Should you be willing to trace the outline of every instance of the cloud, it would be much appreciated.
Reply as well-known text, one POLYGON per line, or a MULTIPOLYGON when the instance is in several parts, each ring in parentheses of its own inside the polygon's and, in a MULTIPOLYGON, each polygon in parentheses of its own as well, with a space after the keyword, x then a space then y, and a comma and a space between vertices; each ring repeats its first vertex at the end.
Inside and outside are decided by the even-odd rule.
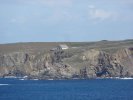
POLYGON ((0 6, 1 4, 4 5, 2 4, 16 5, 30 5, 28 6, 32 5, 36 6, 37 5, 42 6, 53 7, 57 6, 55 7, 60 6, 58 7, 63 6, 63 7, 67 6, 71 6, 73 1, 74 0, 0 0, 0 6))
POLYGON ((23 24, 27 22, 27 18, 23 16, 16 16, 18 17, 11 18, 10 21, 11 24, 23 24))
POLYGON ((14 18, 13 18, 9 21, 12 23, 14 23, 18 21, 14 18))
POLYGON ((96 7, 94 5, 90 5, 88 6, 90 9, 94 9, 96 7))
POLYGON ((97 8, 93 5, 89 5, 88 8, 89 6, 89 17, 90 19, 99 20, 101 21, 109 19, 113 19, 117 17, 117 14, 113 12, 112 12, 102 9, 97 8))
POLYGON ((34 5, 41 5, 50 7, 61 6, 70 6, 72 4, 72 0, 21 0, 18 2, 23 3, 34 5))
POLYGON ((56 24, 63 23, 61 24, 73 22, 79 20, 79 16, 75 14, 72 13, 72 12, 65 10, 54 10, 52 14, 45 18, 42 18, 42 22, 45 23, 47 23, 48 25, 48 23, 52 25, 52 26, 56 24))
POLYGON ((72 3, 71 0, 40 0, 42 3, 47 5, 50 6, 58 5, 59 6, 67 6, 71 4, 72 3))
POLYGON ((132 4, 133 4, 133 1, 131 0, 122 0, 123 3, 132 4))

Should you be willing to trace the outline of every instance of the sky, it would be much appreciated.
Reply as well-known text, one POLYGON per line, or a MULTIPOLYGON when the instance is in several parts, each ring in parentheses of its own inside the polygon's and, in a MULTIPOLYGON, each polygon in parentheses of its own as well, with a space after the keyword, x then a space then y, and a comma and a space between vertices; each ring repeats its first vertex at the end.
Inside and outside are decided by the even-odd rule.
POLYGON ((63 41, 68 42, 73 41, 77 42, 82 41, 88 41, 111 40, 118 40, 133 39, 133 0, 0 0, 0 44, 4 43, 27 42, 58 42, 63 41))

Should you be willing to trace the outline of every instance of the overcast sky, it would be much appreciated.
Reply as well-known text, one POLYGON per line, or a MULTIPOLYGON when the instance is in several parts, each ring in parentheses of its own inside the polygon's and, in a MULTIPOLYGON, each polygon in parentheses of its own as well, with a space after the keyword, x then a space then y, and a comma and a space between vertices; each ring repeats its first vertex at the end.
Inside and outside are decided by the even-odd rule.
POLYGON ((133 37, 133 0, 0 0, 0 43, 26 42, 34 42, 63 41, 89 41, 110 40, 115 40, 132 39, 133 37))

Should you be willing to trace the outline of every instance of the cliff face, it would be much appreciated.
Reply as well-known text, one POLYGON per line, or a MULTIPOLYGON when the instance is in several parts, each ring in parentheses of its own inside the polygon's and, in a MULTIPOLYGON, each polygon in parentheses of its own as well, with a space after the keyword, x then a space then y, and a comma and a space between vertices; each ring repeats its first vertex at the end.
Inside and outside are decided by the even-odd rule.
POLYGON ((89 66, 91 66, 92 66, 95 71, 96 76, 101 77, 131 77, 133 74, 133 56, 132 51, 133 50, 125 48, 127 49, 121 49, 116 52, 117 53, 109 54, 107 53, 102 51, 92 50, 88 51, 82 54, 84 55, 83 58, 88 62, 88 68, 90 68, 89 66))
POLYGON ((63 60, 63 57, 67 57, 67 56, 62 50, 62 54, 57 54, 49 53, 47 54, 41 53, 34 55, 33 55, 29 53, 19 52, 15 52, 7 54, 0 55, 0 75, 1 77, 6 76, 24 76, 26 75, 30 77, 31 78, 39 78, 43 79, 54 78, 71 78, 71 77, 73 73, 72 67, 66 64, 63 64, 61 61, 62 58, 63 60))
POLYGON ((67 78, 65 79, 74 78, 87 78, 106 77, 133 77, 133 49, 131 48, 121 48, 112 53, 105 52, 104 50, 94 49, 84 49, 83 51, 81 47, 79 51, 79 49, 73 49, 62 51, 64 50, 58 51, 53 51, 34 53, 28 52, 24 52, 18 51, 20 52, 1 53, 0 56, 0 77, 11 76, 23 76, 27 75, 30 78, 48 79, 50 78, 54 79, 58 79, 67 78))

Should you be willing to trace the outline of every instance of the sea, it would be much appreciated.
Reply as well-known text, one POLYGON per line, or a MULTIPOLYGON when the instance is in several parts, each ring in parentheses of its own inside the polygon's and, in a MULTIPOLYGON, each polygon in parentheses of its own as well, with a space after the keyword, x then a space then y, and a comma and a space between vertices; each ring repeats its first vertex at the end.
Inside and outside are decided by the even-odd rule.
POLYGON ((133 100, 133 79, 93 79, 71 80, 30 80, 26 80, 14 78, 15 79, 9 78, 0 78, 0 100, 133 100))

